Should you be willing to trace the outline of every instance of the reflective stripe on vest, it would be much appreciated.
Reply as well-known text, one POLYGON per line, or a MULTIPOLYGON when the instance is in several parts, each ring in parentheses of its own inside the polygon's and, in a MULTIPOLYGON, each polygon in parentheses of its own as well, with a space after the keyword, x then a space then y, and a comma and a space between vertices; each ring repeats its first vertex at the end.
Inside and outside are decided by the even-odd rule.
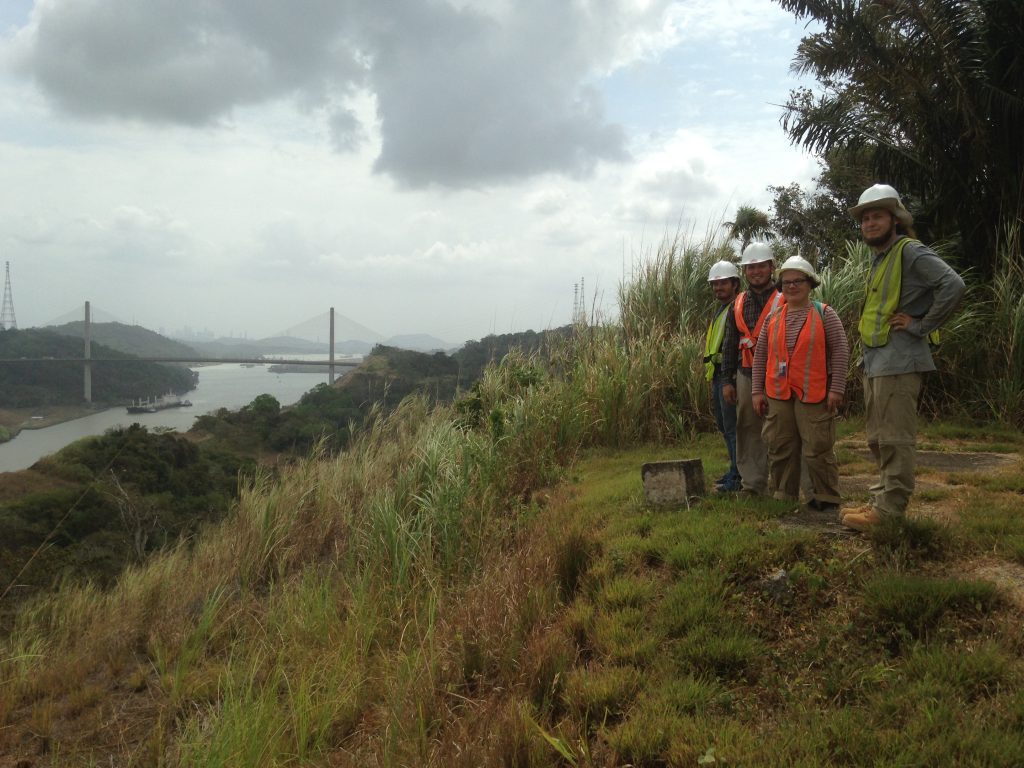
MULTIPOLYGON (((902 237, 890 250, 873 271, 869 272, 864 305, 858 325, 858 333, 864 346, 873 348, 884 346, 888 343, 891 329, 889 322, 890 317, 898 311, 902 282, 902 256, 904 248, 908 243, 920 243, 908 237, 902 237)), ((928 334, 928 341, 936 347, 939 342, 938 328, 928 334)))
POLYGON ((826 399, 828 379, 825 330, 823 320, 823 312, 826 305, 813 302, 811 308, 818 311, 809 311, 796 340, 792 354, 788 350, 786 345, 788 304, 771 314, 766 332, 768 345, 765 386, 766 396, 779 400, 787 400, 794 395, 803 403, 818 403, 826 399))
POLYGON ((721 364, 722 360, 721 350, 724 337, 725 323, 729 307, 727 304, 721 307, 709 326, 707 336, 703 361, 705 365, 705 375, 708 382, 713 379, 715 366, 721 364))
POLYGON ((739 336, 739 348, 741 356, 741 368, 753 368, 753 351, 766 318, 783 303, 782 293, 777 290, 773 290, 773 295, 765 305, 758 319, 752 335, 743 316, 743 308, 747 292, 741 293, 734 302, 734 316, 739 336))

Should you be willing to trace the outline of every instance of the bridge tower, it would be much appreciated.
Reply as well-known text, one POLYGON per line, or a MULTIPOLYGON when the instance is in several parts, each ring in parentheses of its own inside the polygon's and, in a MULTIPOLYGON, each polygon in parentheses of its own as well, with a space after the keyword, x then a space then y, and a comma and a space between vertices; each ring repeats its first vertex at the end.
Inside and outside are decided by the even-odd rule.
POLYGON ((17 329, 17 324, 13 304, 10 271, 10 266, 9 261, 5 263, 5 281, 2 305, 0 308, 0 330, 17 329))

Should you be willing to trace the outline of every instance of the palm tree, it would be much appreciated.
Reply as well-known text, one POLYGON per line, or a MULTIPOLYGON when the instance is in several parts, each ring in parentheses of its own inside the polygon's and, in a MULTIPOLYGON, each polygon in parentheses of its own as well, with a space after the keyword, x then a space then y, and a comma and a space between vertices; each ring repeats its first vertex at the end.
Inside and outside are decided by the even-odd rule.
POLYGON ((768 214, 752 206, 742 205, 737 209, 734 221, 723 223, 723 227, 728 228, 728 239, 735 239, 740 241, 740 252, 746 249, 750 242, 755 239, 774 240, 776 235, 772 232, 768 214))
MULTIPOLYGON (((1024 147, 1020 127, 1024 122, 1024 2, 1013 0, 775 0, 783 7, 822 30, 802 38, 793 62, 794 72, 813 75, 821 85, 820 94, 803 88, 792 92, 781 123, 793 142, 815 153, 846 152, 866 156, 879 181, 890 183, 912 199, 915 217, 931 237, 961 237, 965 262, 991 275, 1001 235, 1009 224, 1024 218, 1024 147)), ((850 189, 850 203, 862 190, 850 189)))

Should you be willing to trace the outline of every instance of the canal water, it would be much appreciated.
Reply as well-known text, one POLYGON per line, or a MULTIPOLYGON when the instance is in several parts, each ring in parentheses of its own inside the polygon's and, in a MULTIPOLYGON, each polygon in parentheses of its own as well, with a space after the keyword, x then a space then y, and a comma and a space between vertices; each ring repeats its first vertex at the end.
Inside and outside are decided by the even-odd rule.
POLYGON ((54 453, 70 443, 87 436, 100 435, 110 428, 138 423, 149 428, 166 427, 187 432, 196 417, 223 408, 236 410, 248 404, 260 394, 270 394, 284 406, 297 402, 303 394, 317 385, 328 381, 328 369, 312 373, 272 373, 264 366, 244 367, 234 363, 198 367, 199 377, 197 388, 181 397, 193 403, 191 407, 172 408, 151 414, 128 414, 125 407, 114 408, 41 429, 24 429, 11 441, 0 444, 0 472, 10 472, 28 468, 41 457, 54 453))

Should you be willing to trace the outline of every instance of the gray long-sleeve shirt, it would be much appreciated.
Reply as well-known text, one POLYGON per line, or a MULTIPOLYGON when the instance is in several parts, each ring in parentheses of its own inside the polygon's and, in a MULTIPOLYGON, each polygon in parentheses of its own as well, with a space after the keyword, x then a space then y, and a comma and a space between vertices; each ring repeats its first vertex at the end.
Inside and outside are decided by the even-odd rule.
MULTIPOLYGON (((961 277, 931 249, 918 242, 910 242, 903 247, 901 289, 897 311, 910 315, 913 319, 906 330, 891 330, 888 343, 881 347, 864 348, 864 373, 870 377, 936 370, 927 339, 928 334, 940 326, 953 314, 967 287, 961 277)), ((875 254, 871 272, 872 276, 887 252, 875 254)))

